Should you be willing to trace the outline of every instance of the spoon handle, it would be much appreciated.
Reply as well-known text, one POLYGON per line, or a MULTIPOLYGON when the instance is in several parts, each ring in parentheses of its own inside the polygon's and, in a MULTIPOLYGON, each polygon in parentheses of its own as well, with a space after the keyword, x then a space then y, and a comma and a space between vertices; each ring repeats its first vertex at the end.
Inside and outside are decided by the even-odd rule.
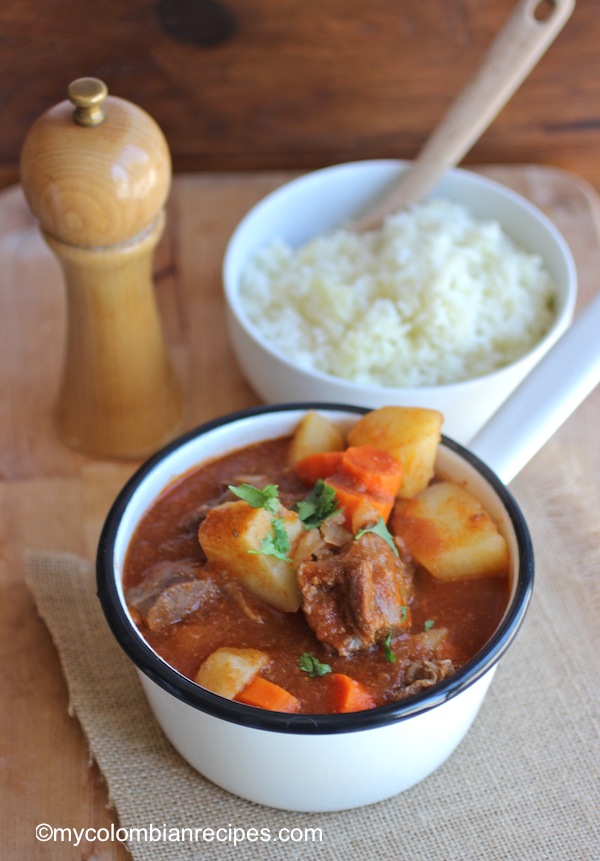
POLYGON ((459 163, 500 111, 537 63, 568 20, 575 6, 575 0, 521 0, 493 42, 478 70, 452 104, 444 118, 428 139, 401 180, 375 208, 354 223, 355 230, 376 228, 385 216, 423 198, 445 171, 459 163), (536 9, 541 14, 536 18, 536 9))
POLYGON ((600 382, 600 293, 580 315, 486 424, 470 442, 468 447, 494 470, 505 483, 509 483, 600 382))

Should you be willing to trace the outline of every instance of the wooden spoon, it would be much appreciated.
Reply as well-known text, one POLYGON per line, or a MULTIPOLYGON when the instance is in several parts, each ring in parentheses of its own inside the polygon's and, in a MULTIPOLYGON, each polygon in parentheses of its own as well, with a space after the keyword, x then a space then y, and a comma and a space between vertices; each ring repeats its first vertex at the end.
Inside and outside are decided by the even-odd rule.
POLYGON ((481 66, 450 107, 444 118, 431 135, 399 182, 369 212, 352 223, 353 230, 364 230, 376 228, 386 216, 422 199, 446 170, 458 164, 490 124, 530 72, 566 23, 575 6, 575 0, 523 0, 518 5, 494 40, 481 66))

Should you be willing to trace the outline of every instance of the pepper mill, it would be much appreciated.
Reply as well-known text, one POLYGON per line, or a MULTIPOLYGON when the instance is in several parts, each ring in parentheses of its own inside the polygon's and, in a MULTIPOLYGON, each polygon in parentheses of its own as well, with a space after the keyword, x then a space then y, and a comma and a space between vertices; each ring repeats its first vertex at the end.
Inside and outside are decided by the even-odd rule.
POLYGON ((172 181, 169 149, 160 128, 146 112, 130 102, 108 95, 106 84, 95 78, 80 78, 69 85, 68 99, 51 108, 34 122, 25 139, 21 155, 21 180, 26 199, 47 243, 58 258, 64 272, 67 296, 67 338, 63 377, 56 407, 56 423, 60 438, 71 447, 86 454, 108 458, 138 458, 148 455, 175 434, 183 412, 183 397, 166 348, 152 282, 152 257, 165 225, 165 204, 172 181))

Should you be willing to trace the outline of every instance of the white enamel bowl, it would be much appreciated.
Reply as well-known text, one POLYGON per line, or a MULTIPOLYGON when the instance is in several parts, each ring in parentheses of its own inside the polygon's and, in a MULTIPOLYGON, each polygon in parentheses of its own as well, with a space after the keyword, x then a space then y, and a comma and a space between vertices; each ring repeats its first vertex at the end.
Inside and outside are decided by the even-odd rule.
POLYGON ((464 204, 477 218, 497 220, 505 232, 526 250, 540 254, 558 287, 555 322, 539 343, 525 355, 504 368, 471 380, 450 384, 417 388, 396 388, 359 384, 301 366, 267 343, 246 315, 239 296, 240 279, 249 261, 260 248, 277 236, 297 247, 317 235, 330 231, 358 215, 405 171, 409 163, 395 160, 378 160, 343 164, 310 173, 284 185, 266 197, 247 213, 232 235, 224 257, 223 280, 231 343, 242 372, 261 399, 268 403, 315 400, 337 403, 351 403, 373 408, 391 404, 423 406, 440 410, 445 416, 445 433, 466 445, 555 342, 571 321, 577 292, 577 276, 571 253, 562 235, 543 213, 524 198, 499 183, 462 169, 453 169, 444 176, 432 193, 464 204))
POLYGON ((474 721, 499 660, 516 636, 529 602, 534 572, 533 553, 528 529, 516 502, 499 478, 474 455, 446 437, 440 447, 438 469, 471 489, 498 523, 509 543, 511 562, 511 592, 508 610, 485 648, 453 676, 428 691, 398 703, 353 714, 302 716, 268 712, 230 701, 201 688, 172 669, 142 639, 126 608, 121 582, 125 554, 137 522, 169 481, 205 460, 254 442, 291 433, 306 409, 315 408, 346 429, 365 411, 358 407, 317 404, 281 405, 248 410, 206 424, 169 445, 142 466, 120 493, 109 514, 100 541, 97 562, 98 595, 114 636, 136 667, 148 701, 167 737, 184 758, 205 777, 238 796, 272 807, 298 811, 326 811, 352 808, 382 800, 409 788, 436 770, 453 752, 474 721))

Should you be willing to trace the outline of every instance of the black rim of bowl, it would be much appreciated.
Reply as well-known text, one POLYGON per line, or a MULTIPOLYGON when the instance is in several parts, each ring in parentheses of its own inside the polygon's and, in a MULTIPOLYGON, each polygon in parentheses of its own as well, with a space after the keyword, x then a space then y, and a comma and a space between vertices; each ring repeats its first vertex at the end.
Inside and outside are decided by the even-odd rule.
POLYGON ((534 556, 530 534, 523 515, 512 494, 491 469, 466 448, 443 435, 442 442, 476 469, 491 486, 505 507, 514 530, 519 556, 516 588, 510 605, 500 625, 485 646, 456 673, 426 691, 398 702, 363 711, 346 714, 308 714, 293 715, 263 710, 225 699, 202 688, 171 667, 155 653, 136 630, 122 604, 117 588, 113 563, 115 542, 121 519, 130 499, 141 483, 160 461, 184 444, 217 428, 257 415, 288 411, 322 410, 361 414, 369 412, 368 408, 336 403, 308 402, 291 402, 255 407, 234 412, 205 423, 175 439, 143 463, 124 486, 109 511, 100 537, 96 563, 98 597, 109 627, 120 646, 137 668, 168 693, 199 710, 230 722, 265 730, 306 734, 352 732, 394 723, 438 706, 472 685, 491 669, 506 651, 519 630, 530 600, 534 576, 534 556))

